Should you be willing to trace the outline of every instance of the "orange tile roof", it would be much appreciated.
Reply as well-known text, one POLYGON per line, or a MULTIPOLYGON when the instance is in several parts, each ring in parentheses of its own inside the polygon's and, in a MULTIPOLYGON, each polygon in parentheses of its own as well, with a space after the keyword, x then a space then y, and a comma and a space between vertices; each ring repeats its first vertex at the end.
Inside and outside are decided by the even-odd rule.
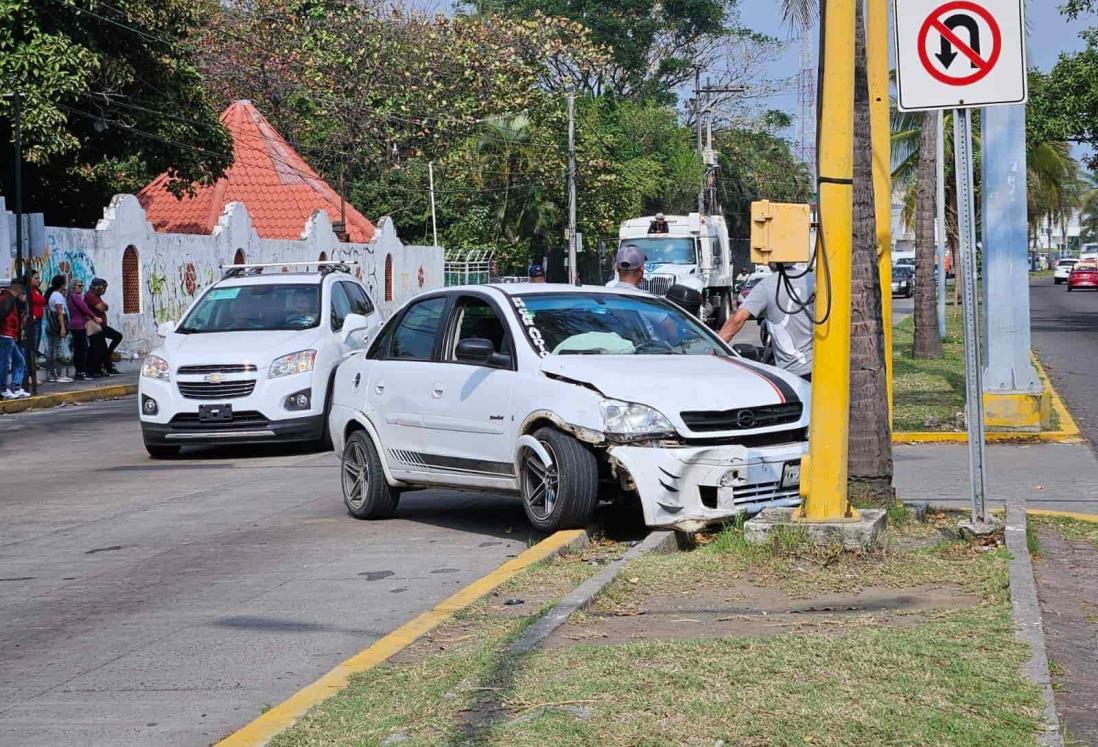
MULTIPOLYGON (((234 161, 224 176, 211 186, 197 186, 195 196, 178 199, 167 190, 168 173, 161 175, 138 192, 137 197, 154 228, 160 232, 202 234, 211 233, 226 204, 235 201, 245 204, 259 237, 274 239, 299 239, 314 211, 325 210, 333 224, 340 219, 340 197, 275 130, 249 101, 241 100, 231 104, 219 117, 233 138, 234 161)), ((347 234, 351 242, 368 242, 374 235, 374 225, 347 202, 344 207, 347 234)))

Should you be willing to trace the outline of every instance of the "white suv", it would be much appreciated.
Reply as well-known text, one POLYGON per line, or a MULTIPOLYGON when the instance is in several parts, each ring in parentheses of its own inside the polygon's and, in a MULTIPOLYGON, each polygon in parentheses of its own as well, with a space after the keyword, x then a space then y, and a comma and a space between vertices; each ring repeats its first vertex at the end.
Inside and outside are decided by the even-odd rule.
POLYGON ((806 452, 809 384, 798 376, 739 357, 700 322, 667 301, 639 291, 543 284, 511 284, 456 288, 423 294, 393 316, 364 353, 352 355, 337 369, 329 431, 339 454, 344 503, 356 519, 392 516, 402 490, 433 486, 500 491, 520 495, 530 522, 542 532, 586 525, 598 499, 639 500, 647 525, 687 531, 768 506, 798 506, 801 461, 806 452))
POLYGON ((276 441, 326 441, 326 416, 336 366, 350 353, 363 347, 382 321, 365 289, 342 263, 321 263, 316 271, 263 273, 264 269, 288 267, 281 263, 274 265, 238 265, 225 268, 225 276, 197 299, 179 324, 167 321, 158 328, 164 343, 145 358, 140 375, 138 406, 145 446, 151 457, 162 458, 176 455, 185 443, 268 443, 276 441))
POLYGON ((1054 273, 1054 284, 1066 283, 1070 276, 1072 270, 1079 261, 1073 258, 1064 258, 1057 261, 1054 273))

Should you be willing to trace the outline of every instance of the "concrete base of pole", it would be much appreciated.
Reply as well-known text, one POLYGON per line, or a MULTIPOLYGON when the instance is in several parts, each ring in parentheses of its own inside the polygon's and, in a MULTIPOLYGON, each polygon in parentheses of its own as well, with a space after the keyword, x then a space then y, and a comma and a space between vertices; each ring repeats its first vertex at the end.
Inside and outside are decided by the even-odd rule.
POLYGON ((1004 527, 1003 523, 994 517, 988 516, 986 521, 978 521, 974 522, 970 519, 966 519, 959 523, 958 527, 960 535, 965 539, 976 539, 989 537, 1002 532, 1004 527))
POLYGON ((1051 397, 1046 389, 1035 391, 1003 392, 985 392, 983 396, 985 413, 986 428, 1003 431, 1036 432, 1049 429, 1051 425, 1051 397))
POLYGON ((886 511, 881 509, 861 509, 857 519, 834 521, 814 521, 794 520, 796 508, 773 508, 764 510, 744 524, 744 539, 753 545, 770 543, 775 535, 782 532, 801 533, 814 546, 841 546, 848 551, 862 551, 876 549, 883 545, 886 525, 886 511))

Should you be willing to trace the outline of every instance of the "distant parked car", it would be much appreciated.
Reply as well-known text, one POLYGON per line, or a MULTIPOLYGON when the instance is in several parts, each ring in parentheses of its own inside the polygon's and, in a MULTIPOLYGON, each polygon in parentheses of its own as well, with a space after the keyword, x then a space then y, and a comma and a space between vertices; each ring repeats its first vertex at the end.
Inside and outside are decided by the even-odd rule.
POLYGON ((913 296, 915 284, 915 277, 913 268, 905 264, 893 267, 891 285, 893 296, 909 298, 913 296))
POLYGON ((1068 292, 1079 289, 1083 289, 1098 290, 1098 265, 1080 262, 1075 265, 1069 275, 1067 283, 1067 288, 1068 292))
POLYGON ((1054 284, 1060 284, 1068 281, 1071 271, 1078 262, 1078 260, 1071 258, 1066 258, 1058 260, 1054 273, 1054 284))

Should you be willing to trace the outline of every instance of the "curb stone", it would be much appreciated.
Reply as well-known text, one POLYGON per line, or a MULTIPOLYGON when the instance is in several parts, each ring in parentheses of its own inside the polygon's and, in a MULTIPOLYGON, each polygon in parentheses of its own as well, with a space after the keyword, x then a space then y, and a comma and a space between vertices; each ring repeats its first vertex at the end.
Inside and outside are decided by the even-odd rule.
POLYGON ((576 611, 588 609, 595 597, 603 591, 620 573, 631 560, 649 552, 668 553, 677 549, 677 539, 674 531, 654 531, 616 560, 578 586, 524 632, 509 648, 509 654, 524 654, 538 647, 576 611))
POLYGON ((36 396, 15 400, 6 400, 0 403, 0 413, 12 414, 29 410, 50 408, 65 404, 93 401, 127 396, 137 392, 138 384, 118 384, 88 389, 76 390, 36 396))
POLYGON ((1064 743, 1056 711, 1046 650, 1043 626, 1031 559, 1028 549, 1026 534, 1027 519, 1024 505, 1013 502, 1007 504, 1005 533, 1007 547, 1010 557, 1008 569, 1010 591, 1014 624, 1017 637, 1029 645, 1031 655, 1023 669, 1024 673, 1041 691, 1043 703, 1044 729, 1037 736, 1038 743, 1044 747, 1063 747, 1064 743))

